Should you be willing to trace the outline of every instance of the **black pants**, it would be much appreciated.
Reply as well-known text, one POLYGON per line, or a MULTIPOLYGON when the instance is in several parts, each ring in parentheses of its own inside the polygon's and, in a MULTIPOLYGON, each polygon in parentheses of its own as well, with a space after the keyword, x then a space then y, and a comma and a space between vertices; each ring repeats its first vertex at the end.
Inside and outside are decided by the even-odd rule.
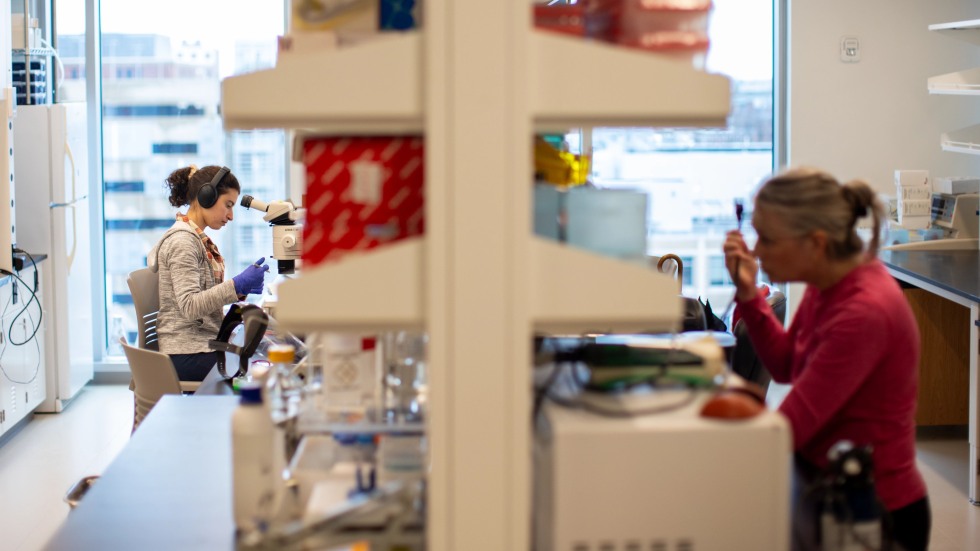
POLYGON ((890 527, 893 542, 902 546, 894 551, 925 551, 928 547, 931 529, 931 511, 928 496, 909 505, 890 512, 890 527))
POLYGON ((216 352, 202 352, 204 353, 184 354, 169 354, 180 381, 202 381, 207 375, 216 363, 216 352))

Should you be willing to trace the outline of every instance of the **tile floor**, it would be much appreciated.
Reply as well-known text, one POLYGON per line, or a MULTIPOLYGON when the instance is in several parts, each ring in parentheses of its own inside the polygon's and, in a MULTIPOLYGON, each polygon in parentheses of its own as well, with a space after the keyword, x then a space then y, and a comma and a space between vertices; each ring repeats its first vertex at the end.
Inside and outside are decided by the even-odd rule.
MULTIPOLYGON (((128 441, 132 419, 132 395, 125 385, 89 385, 63 414, 39 414, 12 438, 0 447, 0 549, 12 551, 34 551, 40 549, 65 518, 70 509, 62 499, 69 486, 86 475, 101 473, 128 441)), ((980 508, 969 504, 966 497, 966 465, 968 461, 965 429, 961 427, 920 430, 919 445, 919 463, 929 488, 934 518, 930 550, 935 551, 980 550, 980 508)))

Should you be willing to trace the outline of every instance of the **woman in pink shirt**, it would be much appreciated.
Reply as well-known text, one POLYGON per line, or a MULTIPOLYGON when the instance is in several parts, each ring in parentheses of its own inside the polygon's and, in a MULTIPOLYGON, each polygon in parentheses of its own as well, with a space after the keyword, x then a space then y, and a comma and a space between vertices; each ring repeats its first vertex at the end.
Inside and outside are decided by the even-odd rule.
POLYGON ((776 382, 792 384, 792 389, 779 408, 792 425, 798 472, 818 472, 828 467, 827 451, 841 440, 872 448, 874 486, 894 540, 908 551, 927 549, 931 516, 925 485, 915 463, 915 416, 918 386, 919 335, 917 325, 901 289, 877 258, 878 237, 885 213, 869 184, 857 180, 843 185, 826 172, 802 168, 779 173, 764 183, 756 195, 752 223, 759 238, 751 251, 738 231, 730 232, 724 245, 726 264, 736 285, 736 299, 756 352, 776 382), (775 282, 804 282, 807 287, 790 326, 784 329, 756 288, 756 275, 760 267, 775 282), (858 219, 871 216, 873 235, 867 248, 855 230, 858 219))

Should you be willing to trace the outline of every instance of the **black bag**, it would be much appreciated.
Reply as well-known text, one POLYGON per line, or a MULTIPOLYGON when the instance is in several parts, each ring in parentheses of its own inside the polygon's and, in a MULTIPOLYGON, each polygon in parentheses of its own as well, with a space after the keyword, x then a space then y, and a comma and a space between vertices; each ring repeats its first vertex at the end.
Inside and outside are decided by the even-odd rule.
POLYGON ((682 325, 682 332, 695 331, 727 331, 727 325, 713 313, 710 304, 710 300, 703 302, 698 299, 686 297, 682 297, 684 305, 684 315, 682 325))

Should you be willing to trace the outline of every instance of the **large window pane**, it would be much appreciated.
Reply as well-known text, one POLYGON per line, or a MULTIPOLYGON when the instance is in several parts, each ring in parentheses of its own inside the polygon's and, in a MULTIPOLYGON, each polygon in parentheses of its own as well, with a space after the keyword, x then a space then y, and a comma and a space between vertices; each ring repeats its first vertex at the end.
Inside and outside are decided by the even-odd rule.
MULTIPOLYGON (((274 66, 277 36, 284 33, 284 2, 264 0, 228 0, 151 2, 146 0, 101 0, 102 49, 103 139, 107 335, 110 353, 121 332, 133 342, 137 326, 126 280, 128 273, 145 265, 147 252, 172 223, 177 210, 169 205, 165 178, 176 168, 190 165, 227 165, 237 175, 244 192, 267 200, 286 197, 287 156, 284 131, 224 132, 221 125, 220 82, 224 77, 274 66)), ((219 232, 209 232, 225 257, 229 277, 271 250, 271 233, 259 215, 239 209, 233 222, 219 232)))
MULTIPOLYGON (((773 0, 715 0, 709 30, 711 44, 707 60, 707 70, 728 75, 732 80, 731 113, 726 129, 600 128, 592 131, 593 179, 598 187, 639 189, 648 192, 650 199, 648 253, 652 255, 677 254, 685 260, 683 294, 711 299, 716 311, 724 310, 734 291, 721 262, 720 252, 725 233, 736 226, 733 203, 735 198, 749 198, 753 189, 773 168, 773 0)), ((747 213, 743 229, 751 243, 752 235, 747 213)))

